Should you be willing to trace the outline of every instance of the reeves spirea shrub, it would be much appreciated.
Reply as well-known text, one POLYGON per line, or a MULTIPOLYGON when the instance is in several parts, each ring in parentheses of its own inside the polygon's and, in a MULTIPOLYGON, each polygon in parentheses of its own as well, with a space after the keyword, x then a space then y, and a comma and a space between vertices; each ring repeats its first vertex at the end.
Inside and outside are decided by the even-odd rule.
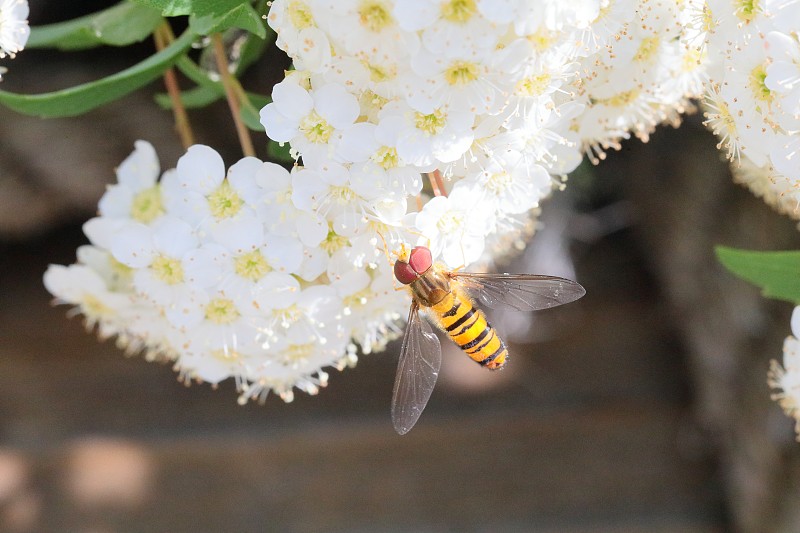
POLYGON ((388 255, 404 243, 429 244, 435 257, 453 267, 485 261, 521 233, 530 232, 530 215, 587 153, 595 161, 632 134, 645 140, 658 123, 675 120, 703 90, 708 30, 702 19, 705 7, 693 2, 615 1, 411 0, 275 0, 267 18, 296 67, 272 90, 272 102, 261 110, 261 121, 271 139, 288 144, 299 163, 290 170, 247 157, 226 168, 220 156, 208 146, 192 146, 173 169, 162 173, 153 147, 142 141, 117 170, 117 181, 100 201, 99 215, 84 226, 92 245, 79 249, 76 265, 50 267, 44 281, 61 302, 72 304, 103 337, 116 336, 123 347, 155 359, 171 359, 183 377, 215 383, 233 376, 244 400, 275 392, 290 401, 294 387, 312 394, 326 382, 325 368, 354 364, 356 355, 381 349, 398 333, 409 303, 407 294, 395 290, 388 255))

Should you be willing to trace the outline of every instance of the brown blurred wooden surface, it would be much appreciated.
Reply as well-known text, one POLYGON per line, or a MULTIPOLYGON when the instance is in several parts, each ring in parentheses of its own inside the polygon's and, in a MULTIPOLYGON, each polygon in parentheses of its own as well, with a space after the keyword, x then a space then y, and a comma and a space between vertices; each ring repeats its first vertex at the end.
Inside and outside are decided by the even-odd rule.
POLYGON ((513 345, 514 359, 501 375, 483 372, 459 353, 447 352, 441 382, 418 426, 404 438, 394 434, 387 414, 396 358, 393 352, 364 356, 355 369, 332 375, 330 385, 315 398, 300 394, 292 405, 271 398, 265 406, 237 407, 232 385, 182 387, 170 368, 123 356, 111 342, 101 344, 85 333, 78 319, 66 320, 66 308, 52 308, 39 279, 48 262, 69 262, 81 237, 76 227, 34 242, 6 247, 0 271, 0 467, 16 464, 22 472, 4 493, 0 481, 0 529, 11 531, 209 531, 370 531, 714 532, 726 530, 723 500, 712 457, 706 455, 702 433, 692 424, 683 355, 646 271, 626 246, 628 231, 583 249, 577 268, 589 295, 577 303, 540 314, 539 328, 553 337, 545 342, 513 345), (447 378, 478 369, 479 384, 496 381, 493 389, 472 391, 447 378))

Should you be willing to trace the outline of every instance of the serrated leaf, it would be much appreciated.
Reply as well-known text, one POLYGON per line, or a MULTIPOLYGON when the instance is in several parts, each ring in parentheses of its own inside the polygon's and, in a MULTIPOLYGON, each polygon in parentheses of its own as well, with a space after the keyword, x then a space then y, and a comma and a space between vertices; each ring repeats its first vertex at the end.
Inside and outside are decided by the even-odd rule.
POLYGON ((145 85, 158 77, 188 49, 197 36, 188 31, 166 48, 135 65, 118 73, 99 80, 62 90, 43 94, 29 95, 0 91, 0 103, 20 113, 47 118, 76 116, 115 100, 145 85))
POLYGON ((122 2, 114 6, 96 13, 64 22, 33 27, 25 48, 57 48, 63 50, 80 50, 104 45, 117 46, 125 46, 141 41, 149 36, 163 19, 158 11, 150 7, 122 2))
POLYGON ((720 262, 732 273, 760 287, 764 296, 800 304, 800 251, 778 251, 766 252, 747 250, 718 246, 715 251, 720 262))
POLYGON ((190 17, 189 21, 191 29, 201 35, 208 35, 221 32, 231 28, 240 28, 252 33, 263 39, 267 36, 263 21, 250 4, 239 4, 227 11, 205 14, 194 14, 190 17))

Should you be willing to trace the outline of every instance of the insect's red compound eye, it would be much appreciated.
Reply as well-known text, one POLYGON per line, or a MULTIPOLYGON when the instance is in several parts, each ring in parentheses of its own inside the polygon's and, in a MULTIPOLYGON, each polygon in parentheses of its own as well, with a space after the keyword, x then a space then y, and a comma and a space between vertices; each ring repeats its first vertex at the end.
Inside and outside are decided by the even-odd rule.
POLYGON ((394 265, 394 274, 398 281, 405 285, 407 285, 411 283, 417 279, 418 275, 410 265, 411 264, 401 261, 397 260, 394 265))
POLYGON ((432 256, 430 251, 427 247, 421 246, 417 246, 410 251, 409 264, 414 271, 419 274, 422 274, 430 268, 432 264, 432 256))

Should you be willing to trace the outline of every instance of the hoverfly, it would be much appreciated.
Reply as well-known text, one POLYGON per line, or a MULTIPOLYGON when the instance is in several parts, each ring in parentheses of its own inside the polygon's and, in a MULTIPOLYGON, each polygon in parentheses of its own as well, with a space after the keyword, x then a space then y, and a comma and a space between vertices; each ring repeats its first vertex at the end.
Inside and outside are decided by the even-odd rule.
POLYGON ((521 274, 499 274, 456 272, 447 271, 442 263, 433 263, 430 249, 418 245, 409 252, 403 249, 394 265, 394 275, 398 281, 409 288, 412 300, 402 344, 393 392, 391 411, 394 428, 401 435, 407 433, 416 423, 429 400, 437 379, 441 363, 441 348, 439 340, 425 320, 420 317, 420 307, 425 308, 433 321, 444 332, 472 359, 481 365, 492 370, 502 368, 508 359, 508 350, 482 311, 473 305, 468 291, 489 308, 504 307, 520 311, 530 311, 550 308, 577 300, 585 294, 585 290, 579 283, 563 278, 543 275, 521 274))

